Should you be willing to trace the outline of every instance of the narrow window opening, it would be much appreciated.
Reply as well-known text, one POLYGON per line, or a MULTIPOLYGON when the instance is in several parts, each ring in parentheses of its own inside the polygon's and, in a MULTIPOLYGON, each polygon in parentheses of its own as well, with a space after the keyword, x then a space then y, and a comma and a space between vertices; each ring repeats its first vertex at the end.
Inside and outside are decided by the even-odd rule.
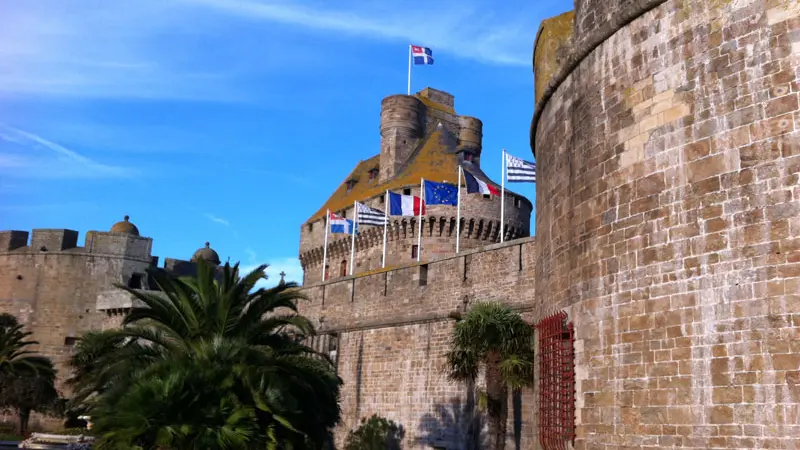
POLYGON ((329 278, 329 265, 326 265, 325 268, 324 282, 325 280, 326 282, 329 278))
POLYGON ((340 277, 345 277, 347 274, 347 262, 346 260, 342 260, 340 264, 340 277))
POLYGON ((409 188, 405 188, 403 191, 403 195, 411 195, 411 189, 409 188))
POLYGON ((411 252, 411 257, 412 259, 416 259, 418 254, 418 245, 412 245, 411 252))
POLYGON ((143 274, 134 273, 128 281, 128 287, 132 289, 142 289, 143 274))
POLYGON ((384 204, 385 202, 385 196, 381 196, 380 198, 379 196, 379 202, 380 204, 384 204))
POLYGON ((76 345, 77 339, 76 337, 69 336, 64 338, 64 345, 67 346, 72 347, 76 345))
POLYGON ((312 232, 313 230, 313 223, 308 223, 307 228, 308 232, 312 232))
POLYGON ((464 153, 464 160, 468 162, 471 162, 473 158, 473 155, 470 153, 464 153))
POLYGON ((428 273, 428 265, 426 264, 420 266, 419 281, 419 285, 421 286, 425 286, 427 285, 428 273))
POLYGON ((515 206, 517 209, 521 208, 522 204, 521 199, 517 198, 515 200, 515 206))
POLYGON ((483 198, 486 199, 490 199, 492 198, 491 194, 483 194, 483 198))

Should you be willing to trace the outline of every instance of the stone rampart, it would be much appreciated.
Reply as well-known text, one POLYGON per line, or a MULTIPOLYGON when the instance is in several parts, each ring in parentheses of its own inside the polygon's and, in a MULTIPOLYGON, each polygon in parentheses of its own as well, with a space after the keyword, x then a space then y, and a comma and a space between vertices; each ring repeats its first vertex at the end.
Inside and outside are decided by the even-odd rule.
MULTIPOLYGON (((340 439, 364 417, 377 413, 393 419, 407 429, 406 448, 429 448, 433 445, 452 449, 463 436, 460 409, 466 400, 466 387, 449 381, 444 376, 444 354, 448 349, 455 313, 462 313, 475 301, 499 301, 514 307, 527 317, 535 302, 534 276, 535 268, 535 238, 526 238, 464 252, 425 263, 367 273, 302 287, 309 300, 299 304, 301 313, 311 318, 319 325, 321 333, 336 336, 336 345, 327 340, 323 351, 335 350, 338 370, 344 381, 342 408, 344 421, 337 434, 340 439)), ((531 391, 522 393, 518 419, 515 423, 512 407, 509 442, 512 447, 516 435, 524 448, 531 448, 533 432, 531 391)))

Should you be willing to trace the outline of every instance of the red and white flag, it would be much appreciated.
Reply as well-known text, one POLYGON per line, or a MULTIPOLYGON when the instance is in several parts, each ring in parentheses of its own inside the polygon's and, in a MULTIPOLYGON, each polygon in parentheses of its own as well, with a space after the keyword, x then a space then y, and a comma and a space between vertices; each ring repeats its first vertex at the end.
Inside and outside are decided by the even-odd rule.
POLYGON ((495 195, 501 195, 500 191, 498 188, 478 179, 474 176, 465 170, 463 172, 465 179, 468 193, 477 193, 495 195))

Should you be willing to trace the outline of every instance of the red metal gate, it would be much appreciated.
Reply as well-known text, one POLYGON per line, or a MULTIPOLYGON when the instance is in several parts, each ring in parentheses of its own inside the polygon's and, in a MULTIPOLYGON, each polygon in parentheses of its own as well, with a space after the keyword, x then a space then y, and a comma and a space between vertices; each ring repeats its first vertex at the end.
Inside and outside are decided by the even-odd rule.
POLYGON ((562 311, 545 318, 536 325, 538 333, 539 355, 539 440, 544 450, 566 450, 568 442, 573 442, 575 438, 575 393, 574 352, 573 348, 574 338, 573 324, 567 321, 567 314, 562 311))

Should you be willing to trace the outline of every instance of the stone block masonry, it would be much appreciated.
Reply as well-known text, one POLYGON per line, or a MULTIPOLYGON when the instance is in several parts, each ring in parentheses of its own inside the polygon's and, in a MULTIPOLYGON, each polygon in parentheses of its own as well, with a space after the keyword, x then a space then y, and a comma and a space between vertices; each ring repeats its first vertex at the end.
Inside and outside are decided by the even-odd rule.
MULTIPOLYGON (((322 334, 336 336, 335 348, 326 343, 327 349, 336 348, 337 370, 344 381, 342 407, 344 421, 337 433, 339 441, 364 417, 377 413, 394 420, 406 428, 405 448, 454 448, 463 437, 461 410, 467 400, 467 387, 447 380, 444 371, 444 356, 448 349, 454 321, 450 316, 454 312, 464 312, 474 301, 498 301, 512 306, 528 318, 534 305, 535 238, 526 238, 460 253, 421 264, 358 275, 303 287, 310 300, 300 304, 300 312, 316 322, 322 334)), ((515 433, 525 449, 533 445, 533 391, 525 391, 521 398, 520 418, 514 422, 513 407, 509 427, 509 449, 514 447, 515 433)))
POLYGON ((576 42, 580 43, 612 13, 648 4, 646 12, 602 41, 575 67, 540 108, 543 113, 534 130, 538 173, 536 227, 537 241, 536 304, 567 309, 576 329, 578 449, 685 448, 796 448, 800 439, 800 301, 800 109, 798 105, 800 66, 800 8, 795 0, 672 0, 664 2, 583 1, 576 2, 576 42))

